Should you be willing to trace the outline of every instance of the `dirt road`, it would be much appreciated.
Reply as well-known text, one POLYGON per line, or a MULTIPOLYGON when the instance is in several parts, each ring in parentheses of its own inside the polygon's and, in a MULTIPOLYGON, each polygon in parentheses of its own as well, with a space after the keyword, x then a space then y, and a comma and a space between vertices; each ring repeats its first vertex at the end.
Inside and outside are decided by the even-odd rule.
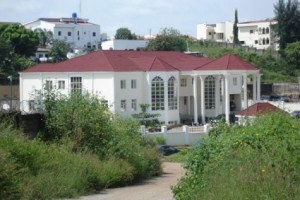
POLYGON ((80 200, 172 200, 172 193, 170 187, 175 184, 180 177, 184 175, 184 170, 181 165, 182 164, 176 163, 171 163, 165 162, 163 165, 164 174, 160 177, 157 177, 137 185, 120 188, 111 189, 107 189, 102 191, 96 195, 92 195, 80 198, 80 200))

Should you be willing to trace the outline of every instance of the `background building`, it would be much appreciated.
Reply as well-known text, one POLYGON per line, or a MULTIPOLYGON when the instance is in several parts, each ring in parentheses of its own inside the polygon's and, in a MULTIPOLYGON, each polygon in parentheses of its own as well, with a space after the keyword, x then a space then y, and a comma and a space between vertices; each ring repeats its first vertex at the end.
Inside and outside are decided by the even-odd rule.
POLYGON ((200 40, 209 40, 219 42, 223 42, 232 43, 233 39, 233 23, 228 21, 225 21, 227 22, 223 22, 214 24, 205 24, 207 23, 197 25, 197 39, 200 40))
POLYGON ((113 40, 103 41, 101 45, 102 46, 102 50, 131 50, 144 49, 147 45, 149 41, 147 40, 129 40, 111 39, 113 40))
POLYGON ((96 24, 88 22, 88 19, 82 19, 77 17, 76 13, 73 13, 72 18, 40 18, 37 20, 23 25, 27 28, 34 30, 38 28, 44 29, 52 31, 54 40, 64 40, 69 43, 72 49, 78 49, 93 48, 97 49, 100 42, 100 26, 96 24))

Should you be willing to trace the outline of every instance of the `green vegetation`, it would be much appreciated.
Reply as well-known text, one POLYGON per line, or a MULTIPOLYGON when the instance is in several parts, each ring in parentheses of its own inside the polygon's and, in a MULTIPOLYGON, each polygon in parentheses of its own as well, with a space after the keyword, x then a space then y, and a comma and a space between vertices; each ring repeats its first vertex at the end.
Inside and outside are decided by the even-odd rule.
POLYGON ((241 49, 237 49, 223 48, 218 44, 213 42, 207 41, 199 41, 195 42, 189 42, 191 51, 197 51, 201 52, 211 58, 218 58, 222 56, 227 53, 232 53, 251 63, 260 69, 263 75, 261 80, 266 83, 283 82, 295 82, 299 73, 297 69, 295 64, 288 63, 285 58, 276 57, 277 53, 274 50, 270 49, 267 50, 261 55, 257 53, 252 53, 241 49))
POLYGON ((163 160, 164 161, 170 162, 174 162, 185 163, 187 160, 188 152, 191 150, 185 146, 176 146, 175 148, 180 150, 181 151, 175 154, 172 154, 168 156, 165 156, 163 160))
POLYGON ((282 113, 271 113, 264 116, 260 116, 252 125, 242 126, 230 126, 224 123, 218 124, 210 133, 210 134, 188 153, 188 158, 185 164, 187 171, 187 176, 182 178, 175 187, 172 188, 176 199, 222 199, 226 200, 233 199, 299 199, 300 191, 300 176, 299 172, 300 168, 300 127, 299 120, 282 113))
POLYGON ((137 36, 133 33, 131 33, 131 31, 127 28, 120 28, 116 30, 115 39, 131 40, 137 40, 137 36))
POLYGON ((235 20, 233 26, 233 43, 235 44, 239 44, 238 31, 238 25, 237 27, 238 21, 238 12, 236 8, 235 10, 235 20))
POLYGON ((53 45, 49 53, 49 55, 52 59, 52 62, 60 62, 66 60, 67 60, 67 54, 70 48, 69 44, 65 41, 59 40, 54 40, 53 43, 53 45))
POLYGON ((146 50, 153 51, 185 51, 187 46, 186 42, 186 38, 183 36, 182 36, 178 30, 171 28, 165 28, 161 30, 157 38, 153 39, 150 40, 146 48, 146 50))
POLYGON ((70 97, 65 97, 57 93, 47 92, 42 97, 41 105, 45 112, 44 120, 45 128, 40 133, 39 137, 33 140, 29 140, 20 135, 19 131, 15 130, 6 124, 0 124, 0 162, 6 164, 0 165, 0 199, 47 199, 75 197, 108 187, 127 185, 161 173, 160 156, 155 147, 154 142, 141 136, 138 131, 138 124, 133 121, 119 118, 111 114, 98 98, 88 95, 80 95, 75 93, 70 97))

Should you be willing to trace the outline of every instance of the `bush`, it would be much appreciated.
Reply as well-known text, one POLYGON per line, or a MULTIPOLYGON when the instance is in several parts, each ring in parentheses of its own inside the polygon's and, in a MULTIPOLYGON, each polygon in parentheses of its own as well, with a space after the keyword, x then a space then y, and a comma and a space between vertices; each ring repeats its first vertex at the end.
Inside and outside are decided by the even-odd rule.
POLYGON ((259 117, 253 125, 249 125, 242 127, 237 126, 231 127, 225 124, 220 124, 210 132, 210 134, 193 149, 189 153, 187 161, 185 165, 187 169, 187 176, 181 179, 173 189, 176 199, 298 199, 300 192, 300 142, 300 126, 299 121, 281 113, 274 113, 259 117))

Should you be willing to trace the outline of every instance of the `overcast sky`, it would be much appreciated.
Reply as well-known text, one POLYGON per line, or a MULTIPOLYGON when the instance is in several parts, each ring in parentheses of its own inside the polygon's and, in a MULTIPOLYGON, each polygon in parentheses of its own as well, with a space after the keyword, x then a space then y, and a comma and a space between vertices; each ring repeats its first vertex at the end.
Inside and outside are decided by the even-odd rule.
POLYGON ((196 36, 196 24, 201 23, 213 23, 225 21, 234 21, 234 8, 238 9, 239 15, 239 21, 256 20, 270 18, 274 17, 274 4, 279 0, 81 0, 81 13, 79 8, 80 0, 0 0, 0 21, 13 22, 19 22, 24 23, 33 21, 39 18, 46 17, 58 18, 63 17, 71 17, 73 12, 77 12, 79 17, 88 19, 92 22, 101 25, 101 32, 105 32, 112 36, 115 34, 116 29, 122 27, 126 27, 137 34, 141 35, 148 34, 150 29, 154 35, 162 28, 167 27, 172 27, 179 30, 181 34, 186 34, 196 36))

